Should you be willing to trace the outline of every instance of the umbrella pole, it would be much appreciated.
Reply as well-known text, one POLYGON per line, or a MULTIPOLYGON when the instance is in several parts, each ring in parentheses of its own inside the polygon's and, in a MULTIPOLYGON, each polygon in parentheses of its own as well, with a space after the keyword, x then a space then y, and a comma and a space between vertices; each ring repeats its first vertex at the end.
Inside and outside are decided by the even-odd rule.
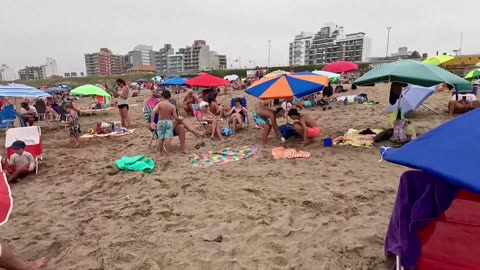
POLYGON ((420 105, 432 111, 438 115, 440 115, 440 113, 428 106, 423 103, 420 105))

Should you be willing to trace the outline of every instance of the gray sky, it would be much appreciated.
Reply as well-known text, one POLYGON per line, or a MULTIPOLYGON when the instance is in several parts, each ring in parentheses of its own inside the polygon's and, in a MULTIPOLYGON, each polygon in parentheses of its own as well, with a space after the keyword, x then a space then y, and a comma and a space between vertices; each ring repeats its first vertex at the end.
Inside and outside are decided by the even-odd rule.
POLYGON ((271 47, 271 65, 288 65, 288 46, 294 35, 302 31, 316 32, 328 21, 344 26, 345 33, 362 31, 372 38, 372 56, 385 56, 387 27, 392 26, 390 51, 396 51, 399 46, 406 46, 410 49, 433 54, 437 51, 453 54, 452 50, 460 47, 460 33, 464 32, 463 54, 480 53, 480 35, 475 30, 478 26, 476 11, 480 10, 480 1, 466 0, 401 0, 353 0, 331 1, 307 0, 244 0, 240 1, 214 0, 183 0, 169 1, 147 0, 76 0, 1 0, 0 17, 0 62, 17 69, 27 65, 43 65, 47 56, 56 59, 60 72, 85 71, 83 53, 98 51, 100 47, 109 47, 114 53, 125 54, 137 44, 153 45, 156 51, 165 43, 172 43, 175 49, 191 45, 194 39, 205 39, 212 49, 233 59, 241 57, 243 66, 250 65, 247 60, 254 60, 257 65, 266 65, 268 57, 268 39, 272 40, 271 47))

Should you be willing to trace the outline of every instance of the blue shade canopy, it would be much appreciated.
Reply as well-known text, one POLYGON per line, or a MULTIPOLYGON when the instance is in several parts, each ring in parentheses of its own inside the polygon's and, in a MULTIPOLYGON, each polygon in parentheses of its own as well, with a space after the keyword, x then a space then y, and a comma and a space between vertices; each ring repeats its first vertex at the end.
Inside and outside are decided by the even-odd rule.
POLYGON ((184 83, 188 80, 183 78, 178 77, 174 77, 160 84, 161 85, 165 86, 178 85, 187 85, 184 83))
POLYGON ((31 98, 40 98, 51 97, 51 95, 40 90, 36 88, 25 85, 17 84, 11 84, 9 85, 0 85, 0 97, 31 98))
POLYGON ((435 92, 435 87, 425 87, 413 85, 409 85, 404 89, 402 91, 402 97, 394 104, 389 106, 386 112, 393 112, 398 109, 399 105, 398 104, 400 101, 400 108, 403 115, 407 116, 412 113, 421 106, 423 102, 435 92))
POLYGON ((398 149, 386 148, 382 148, 381 152, 384 160, 401 165, 416 169, 422 170, 433 175, 441 178, 449 183, 480 194, 480 171, 478 167, 479 162, 480 144, 480 125, 477 124, 480 118, 480 109, 476 109, 443 124, 398 149))
POLYGON ((68 92, 69 90, 68 88, 58 87, 53 87, 49 88, 43 91, 49 94, 53 94, 60 93, 68 92))

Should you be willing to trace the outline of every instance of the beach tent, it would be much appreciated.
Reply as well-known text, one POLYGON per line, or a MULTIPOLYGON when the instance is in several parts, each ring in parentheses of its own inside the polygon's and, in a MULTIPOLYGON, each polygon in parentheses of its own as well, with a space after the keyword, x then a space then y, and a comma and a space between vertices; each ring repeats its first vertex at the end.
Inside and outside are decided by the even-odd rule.
POLYGON ((352 62, 348 61, 337 61, 339 62, 335 62, 328 64, 323 68, 322 67, 322 71, 325 71, 339 74, 341 73, 345 73, 352 72, 358 70, 358 65, 352 62))
POLYGON ((413 85, 409 85, 402 90, 401 98, 398 99, 396 103, 388 107, 387 112, 391 113, 395 111, 400 108, 403 115, 407 116, 412 113, 421 106, 423 106, 432 111, 438 114, 436 111, 426 105, 423 104, 425 100, 432 95, 435 91, 436 86, 430 87, 425 87, 413 85))
POLYGON ((418 263, 418 269, 456 270, 479 269, 480 261, 477 248, 480 244, 480 174, 477 157, 480 152, 480 143, 477 139, 480 135, 480 127, 474 124, 480 117, 480 109, 476 109, 458 117, 430 131, 398 149, 387 148, 383 147, 381 151, 382 159, 421 171, 409 172, 401 181, 386 240, 385 249, 387 253, 397 255, 397 262, 407 269, 412 269, 418 263))
POLYGON ((291 98, 295 97, 299 98, 321 91, 328 83, 328 78, 323 76, 313 75, 280 75, 275 77, 267 78, 254 82, 245 92, 260 99, 270 99, 291 98))

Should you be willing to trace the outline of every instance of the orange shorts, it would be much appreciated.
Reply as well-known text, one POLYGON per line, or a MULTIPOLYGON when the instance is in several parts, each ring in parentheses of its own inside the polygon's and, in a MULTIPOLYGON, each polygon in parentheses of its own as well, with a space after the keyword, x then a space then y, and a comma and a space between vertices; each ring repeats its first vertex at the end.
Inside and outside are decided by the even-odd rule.
POLYGON ((321 136, 320 135, 320 127, 314 127, 310 128, 310 126, 307 131, 307 135, 309 138, 313 138, 321 136))

